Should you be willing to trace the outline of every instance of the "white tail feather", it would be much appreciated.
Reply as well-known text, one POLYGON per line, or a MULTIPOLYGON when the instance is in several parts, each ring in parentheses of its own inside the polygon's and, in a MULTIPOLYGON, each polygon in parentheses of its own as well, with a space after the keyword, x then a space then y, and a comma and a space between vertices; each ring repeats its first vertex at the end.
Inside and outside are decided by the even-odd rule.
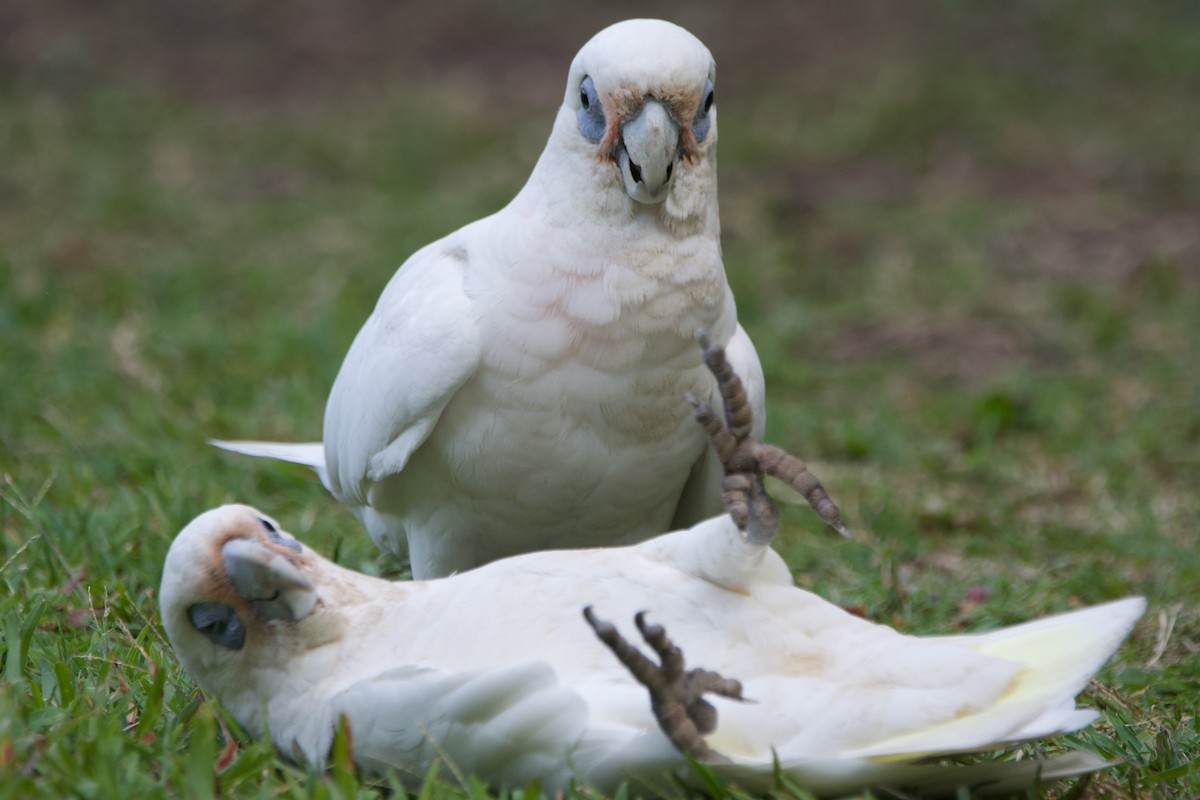
POLYGON ((252 456, 270 458, 305 465, 319 471, 324 469, 325 465, 324 445, 320 442, 302 443, 286 443, 276 442, 209 440, 209 444, 230 451, 252 456))
POLYGON ((225 450, 251 456, 267 458, 300 464, 313 469, 326 489, 330 488, 325 462, 324 444, 320 442, 292 443, 248 441, 209 440, 209 444, 225 450))

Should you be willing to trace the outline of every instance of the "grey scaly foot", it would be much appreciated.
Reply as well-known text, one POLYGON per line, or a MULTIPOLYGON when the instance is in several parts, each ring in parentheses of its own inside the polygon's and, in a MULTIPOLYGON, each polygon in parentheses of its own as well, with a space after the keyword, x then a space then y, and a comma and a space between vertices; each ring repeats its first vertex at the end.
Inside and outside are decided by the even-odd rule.
POLYGON ((705 363, 716 378, 725 409, 723 420, 708 404, 689 394, 696 419, 705 429, 724 468, 723 490, 726 508, 740 529, 746 532, 748 540, 757 544, 765 544, 773 538, 778 522, 778 513, 762 485, 762 474, 770 475, 782 481, 804 496, 814 510, 825 523, 844 536, 851 535, 841 519, 840 512, 819 481, 808 469, 802 460, 774 446, 751 440, 752 414, 743 384, 729 364, 723 346, 712 344, 701 330, 696 336, 702 348, 705 363))
POLYGON ((744 702, 741 683, 704 669, 686 670, 682 651, 670 640, 662 626, 650 624, 645 621, 645 611, 635 615, 635 622, 643 638, 662 663, 656 664, 625 639, 612 624, 596 617, 589 605, 582 613, 596 634, 632 674, 650 693, 652 708, 660 728, 677 749, 701 762, 714 763, 727 763, 728 759, 708 746, 704 737, 716 729, 717 711, 702 695, 710 693, 744 702))

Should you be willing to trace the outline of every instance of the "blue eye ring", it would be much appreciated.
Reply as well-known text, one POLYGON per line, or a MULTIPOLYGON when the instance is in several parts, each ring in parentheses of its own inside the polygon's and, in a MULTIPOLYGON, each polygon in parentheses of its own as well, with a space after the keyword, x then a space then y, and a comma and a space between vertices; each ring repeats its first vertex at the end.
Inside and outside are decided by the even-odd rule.
POLYGON ((579 93, 579 108, 577 114, 577 122, 580 133, 590 142, 597 143, 602 139, 606 128, 606 121, 598 93, 590 76, 585 76, 581 82, 579 93))
POLYGON ((693 134, 697 142, 702 142, 707 135, 711 127, 711 118, 710 113, 715 103, 715 90, 710 79, 706 84, 702 100, 692 124, 693 134))
POLYGON ((192 605, 187 610, 188 619, 195 629, 215 644, 227 650, 238 651, 244 647, 246 635, 245 625, 235 611, 227 604, 216 602, 206 602, 192 605))

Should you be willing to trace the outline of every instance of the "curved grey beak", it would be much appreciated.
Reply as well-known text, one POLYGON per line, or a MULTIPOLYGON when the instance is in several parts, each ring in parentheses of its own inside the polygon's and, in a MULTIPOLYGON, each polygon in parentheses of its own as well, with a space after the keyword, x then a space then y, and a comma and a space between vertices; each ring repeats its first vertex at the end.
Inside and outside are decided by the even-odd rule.
POLYGON ((301 620, 313 611, 317 602, 317 589, 304 573, 279 554, 256 542, 244 538, 232 539, 223 546, 221 554, 225 571, 237 592, 268 620, 280 620, 291 623, 301 620))
POLYGON ((679 128, 666 107, 659 101, 648 98, 637 113, 621 126, 622 145, 617 156, 627 194, 636 201, 647 204, 656 204, 665 200, 679 149, 679 128))

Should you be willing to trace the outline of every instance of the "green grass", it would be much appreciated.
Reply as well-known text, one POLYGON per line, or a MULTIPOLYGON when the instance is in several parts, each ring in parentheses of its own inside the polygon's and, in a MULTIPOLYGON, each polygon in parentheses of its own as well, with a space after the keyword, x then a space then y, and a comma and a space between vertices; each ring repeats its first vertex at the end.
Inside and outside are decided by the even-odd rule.
MULTIPOLYGON (((805 511, 787 511, 780 546, 803 586, 910 632, 979 630, 1128 594, 1145 594, 1151 610, 1082 700, 1105 711, 1098 725, 1065 741, 1124 762, 1091 781, 1089 797, 1190 797, 1200 794, 1200 248, 1200 15, 1190 2, 1127 5, 1115 2, 804 6, 779 3, 748 17, 683 5, 654 11, 681 20, 711 45, 721 64, 721 183, 726 261, 744 323, 757 343, 769 378, 769 438, 810 458, 859 534, 853 542, 834 541, 805 511)), ((359 570, 387 570, 358 526, 302 471, 226 456, 203 444, 212 435, 306 440, 318 434, 325 395, 347 346, 395 266, 420 245, 498 207, 520 186, 544 140, 573 50, 611 17, 527 2, 506 13, 481 4, 421 10, 353 3, 330 7, 219 4, 206 11, 149 5, 110 11, 59 2, 13 5, 0 16, 0 203, 0 796, 332 797, 377 792, 343 768, 318 776, 282 763, 263 743, 237 741, 175 663, 156 617, 156 584, 170 539, 197 512, 236 499, 269 509, 303 540, 359 570)), ((480 787, 428 783, 422 798, 482 796, 480 787)))

